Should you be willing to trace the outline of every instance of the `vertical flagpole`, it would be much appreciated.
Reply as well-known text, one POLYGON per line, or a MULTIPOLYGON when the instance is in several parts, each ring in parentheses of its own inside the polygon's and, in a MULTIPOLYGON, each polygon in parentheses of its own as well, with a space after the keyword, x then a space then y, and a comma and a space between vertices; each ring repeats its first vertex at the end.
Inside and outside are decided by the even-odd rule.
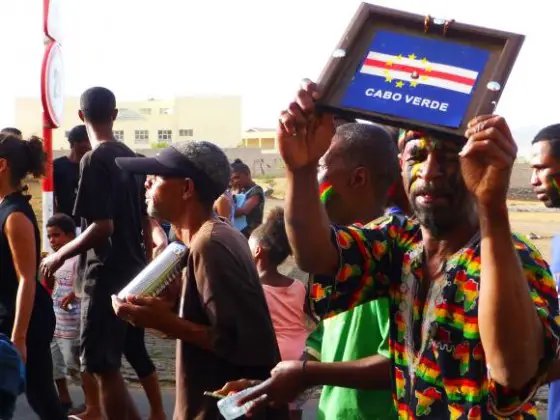
POLYGON ((46 114, 43 110, 42 120, 43 118, 43 143, 46 154, 46 171, 42 183, 42 248, 43 253, 52 251, 48 240, 47 239, 46 225, 48 220, 54 213, 54 203, 53 192, 54 188, 53 175, 53 156, 52 137, 53 129, 51 123, 46 114))
POLYGON ((44 149, 46 153, 46 171, 42 183, 42 252, 51 251, 46 232, 46 226, 47 222, 54 212, 53 191, 54 187, 53 176, 53 130, 59 127, 62 121, 64 108, 63 75, 63 64, 61 50, 61 45, 57 42, 61 39, 60 18, 61 1, 57 0, 43 0, 43 21, 44 43, 45 49, 41 73, 41 99, 43 107, 42 120, 44 149))

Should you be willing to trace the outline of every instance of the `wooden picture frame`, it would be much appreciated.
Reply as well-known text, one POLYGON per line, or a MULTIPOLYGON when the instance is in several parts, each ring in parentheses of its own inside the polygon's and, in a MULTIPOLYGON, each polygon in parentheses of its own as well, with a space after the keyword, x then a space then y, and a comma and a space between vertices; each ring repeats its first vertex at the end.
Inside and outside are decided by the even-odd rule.
MULTIPOLYGON (((317 82, 322 93, 317 105, 318 110, 332 113, 346 119, 361 119, 401 128, 420 130, 443 137, 462 137, 470 119, 477 115, 493 113, 524 41, 525 36, 517 34, 464 24, 362 3, 323 70, 317 82), (469 93, 460 97, 461 105, 454 108, 454 113, 444 114, 448 109, 433 99, 428 106, 422 100, 411 99, 407 104, 415 103, 422 104, 421 112, 423 116, 416 118, 415 108, 403 106, 404 101, 393 107, 394 112, 381 105, 380 97, 375 98, 377 110, 354 105, 366 99, 356 97, 352 103, 352 89, 358 89, 357 79, 366 77, 379 85, 381 71, 399 75, 421 64, 414 54, 404 56, 404 60, 414 66, 386 67, 393 66, 392 59, 381 63, 379 68, 373 66, 373 74, 364 75, 363 70, 375 52, 371 49, 381 35, 388 41, 388 36, 402 37, 401 46, 409 45, 406 40, 418 40, 421 44, 441 46, 432 51, 440 56, 440 62, 433 65, 445 71, 422 75, 423 81, 416 82, 412 79, 419 76, 415 70, 407 77, 409 92, 420 83, 421 90, 457 97, 456 92, 448 89, 463 89, 461 83, 471 83, 469 93), (486 57, 486 61, 479 59, 479 67, 469 82, 449 82, 438 77, 456 77, 445 73, 446 69, 469 72, 468 68, 459 68, 446 65, 446 57, 456 54, 461 67, 473 65, 473 57, 486 57), (438 113, 424 109, 435 106, 436 102, 441 105, 438 113), (440 114, 452 122, 439 123, 440 114), (451 54, 443 54, 441 48, 449 50, 451 54), (430 83, 445 86, 430 86, 421 83, 430 83), (455 54, 458 50, 467 51, 455 54)), ((432 71, 429 64, 422 71, 432 71)), ((391 42, 382 40, 384 48, 391 42)), ((393 58, 403 59, 400 54, 393 58)), ((391 89, 398 86, 399 80, 391 89)), ((392 79, 389 74, 385 80, 392 79)))

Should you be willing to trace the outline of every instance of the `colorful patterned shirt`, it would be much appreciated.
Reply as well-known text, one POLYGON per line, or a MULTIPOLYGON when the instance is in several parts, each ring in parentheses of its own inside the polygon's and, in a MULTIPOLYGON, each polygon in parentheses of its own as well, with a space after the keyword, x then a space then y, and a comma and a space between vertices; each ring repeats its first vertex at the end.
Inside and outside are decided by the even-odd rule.
MULTIPOLYGON (((475 235, 463 248, 447 259, 441 270, 441 276, 431 280, 423 309, 418 306, 417 291, 425 276, 422 234, 418 222, 402 216, 389 216, 380 219, 365 227, 333 227, 333 239, 340 253, 340 268, 335 278, 315 276, 311 285, 312 308, 318 316, 329 317, 380 297, 389 297, 391 318, 390 333, 390 352, 393 365, 393 397, 400 419, 432 418, 437 419, 472 420, 492 418, 537 419, 538 414, 532 400, 540 383, 538 379, 521 391, 515 392, 506 389, 492 380, 488 373, 478 327, 478 294, 480 281, 481 259, 480 234, 475 235)), ((545 333, 543 366, 555 357, 559 333, 557 292, 547 264, 533 245, 518 235, 513 235, 513 241, 526 274, 532 297, 545 333)))

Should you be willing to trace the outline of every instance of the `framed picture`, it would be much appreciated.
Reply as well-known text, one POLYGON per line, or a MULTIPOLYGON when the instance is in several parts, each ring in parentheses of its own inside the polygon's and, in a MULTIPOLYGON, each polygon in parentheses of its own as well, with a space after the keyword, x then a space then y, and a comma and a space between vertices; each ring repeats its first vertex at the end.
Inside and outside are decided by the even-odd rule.
POLYGON ((406 129, 418 129, 444 137, 462 136, 470 119, 477 115, 493 113, 524 41, 524 36, 400 11, 362 3, 318 80, 322 95, 317 109, 350 119, 362 119, 406 129))

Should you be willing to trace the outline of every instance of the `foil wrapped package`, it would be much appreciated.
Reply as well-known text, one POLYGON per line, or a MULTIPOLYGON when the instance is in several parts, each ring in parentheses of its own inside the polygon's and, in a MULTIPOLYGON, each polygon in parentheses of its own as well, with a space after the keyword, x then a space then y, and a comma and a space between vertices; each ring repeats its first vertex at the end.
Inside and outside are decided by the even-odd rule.
POLYGON ((183 244, 179 242, 173 242, 167 246, 163 252, 154 259, 125 287, 118 294, 119 299, 124 300, 128 296, 147 296, 154 297, 159 295, 180 273, 186 262, 186 256, 188 252, 188 248, 183 244))

